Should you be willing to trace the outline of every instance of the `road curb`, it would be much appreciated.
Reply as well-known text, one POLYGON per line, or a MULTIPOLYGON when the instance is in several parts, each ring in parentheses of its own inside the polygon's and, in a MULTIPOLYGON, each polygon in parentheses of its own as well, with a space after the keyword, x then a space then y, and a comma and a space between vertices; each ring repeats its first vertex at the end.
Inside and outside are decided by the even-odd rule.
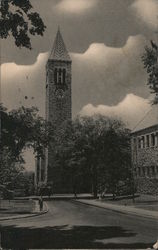
POLYGON ((99 204, 91 204, 83 201, 77 200, 73 200, 73 202, 78 202, 85 205, 89 206, 98 207, 98 208, 110 210, 115 212, 124 214, 133 215, 140 217, 152 219, 156 219, 157 221, 158 217, 158 216, 147 215, 139 213, 139 215, 137 212, 124 210, 115 209, 113 208, 100 206, 99 204))
POLYGON ((27 218, 39 216, 47 213, 49 210, 48 206, 46 202, 44 202, 44 207, 46 208, 42 211, 36 213, 21 215, 12 216, 4 217, 0 218, 0 221, 12 220, 19 219, 27 218))

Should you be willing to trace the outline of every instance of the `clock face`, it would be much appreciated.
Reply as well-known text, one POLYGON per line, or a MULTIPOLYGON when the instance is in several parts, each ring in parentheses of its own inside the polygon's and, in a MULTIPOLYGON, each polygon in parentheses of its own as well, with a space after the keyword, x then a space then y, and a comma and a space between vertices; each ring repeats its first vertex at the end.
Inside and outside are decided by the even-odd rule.
POLYGON ((58 99, 62 99, 64 96, 64 91, 61 89, 57 89, 55 92, 56 95, 58 99))

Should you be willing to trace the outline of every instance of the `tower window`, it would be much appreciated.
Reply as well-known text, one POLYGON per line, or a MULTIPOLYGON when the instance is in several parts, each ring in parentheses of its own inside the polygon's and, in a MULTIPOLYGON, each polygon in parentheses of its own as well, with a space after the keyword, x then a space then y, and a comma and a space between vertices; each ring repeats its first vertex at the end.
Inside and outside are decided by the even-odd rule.
POLYGON ((58 81, 58 70, 59 69, 55 68, 54 75, 54 80, 56 84, 58 81))
POLYGON ((54 74, 54 78, 55 84, 65 84, 66 76, 66 69, 60 68, 55 68, 54 74))
POLYGON ((65 84, 66 74, 66 69, 63 69, 63 84, 65 84))
POLYGON ((58 72, 58 83, 61 84, 63 80, 62 77, 62 69, 59 69, 58 72))

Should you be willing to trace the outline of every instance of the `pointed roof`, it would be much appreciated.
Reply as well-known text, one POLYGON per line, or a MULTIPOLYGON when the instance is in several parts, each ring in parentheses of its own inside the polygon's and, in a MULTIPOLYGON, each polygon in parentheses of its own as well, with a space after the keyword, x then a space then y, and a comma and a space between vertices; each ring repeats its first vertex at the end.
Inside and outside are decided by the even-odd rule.
POLYGON ((152 127, 157 125, 158 127, 158 104, 154 105, 152 107, 143 118, 140 122, 139 120, 139 122, 133 130, 132 133, 134 133, 147 128, 152 127))
POLYGON ((54 43, 49 59, 52 60, 67 61, 71 61, 71 59, 64 43, 59 27, 58 29, 54 43))

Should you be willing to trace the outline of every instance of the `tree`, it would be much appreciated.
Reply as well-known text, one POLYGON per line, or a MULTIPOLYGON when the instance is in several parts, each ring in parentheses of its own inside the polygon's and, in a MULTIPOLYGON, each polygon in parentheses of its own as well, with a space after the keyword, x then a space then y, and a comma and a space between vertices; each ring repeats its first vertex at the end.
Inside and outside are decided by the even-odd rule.
POLYGON ((85 187, 85 192, 87 188, 83 185, 84 179, 84 174, 83 176, 84 170, 85 159, 81 149, 80 148, 81 143, 80 140, 80 134, 81 128, 80 123, 76 122, 68 121, 64 123, 61 130, 60 128, 60 134, 59 131, 56 135, 54 143, 54 150, 55 154, 54 157, 55 161, 54 168, 56 167, 59 172, 59 169, 61 174, 62 180, 62 185, 66 187, 66 189, 70 191, 70 192, 74 191, 75 197, 78 192, 83 191, 83 187, 81 191, 80 189, 81 185, 85 187))
POLYGON ((12 190, 15 189, 19 189, 23 190, 23 193, 24 191, 26 196, 30 195, 34 193, 34 173, 32 172, 24 171, 20 171, 22 172, 18 172, 20 173, 16 175, 12 182, 11 180, 7 187, 12 190))
POLYGON ((31 49, 31 46, 30 35, 39 35, 43 36, 44 31, 46 27, 43 22, 40 16, 37 12, 33 12, 32 9, 33 8, 29 0, 1 0, 0 5, 0 11, 1 15, 0 22, 0 37, 5 40, 8 36, 12 35, 15 41, 16 46, 19 47, 25 47, 31 49))
POLYGON ((2 112, 2 148, 7 147, 14 157, 18 160, 20 160, 21 155, 22 151, 26 148, 33 148, 34 152, 34 153, 38 153, 38 155, 42 155, 43 153, 43 148, 48 146, 49 141, 51 137, 53 134, 53 127, 50 123, 46 122, 43 118, 38 115, 38 109, 35 107, 27 108, 23 106, 17 109, 13 110, 9 112, 2 112))
POLYGON ((148 75, 148 83, 150 90, 151 88, 151 93, 155 93, 155 97, 153 101, 153 105, 154 104, 158 103, 158 45, 152 41, 151 42, 151 47, 146 46, 145 49, 145 51, 142 57, 142 60, 147 71, 148 75))
POLYGON ((4 183, 8 181, 8 178, 12 179, 22 170, 20 163, 24 163, 24 160, 22 154, 26 148, 33 148, 35 154, 39 156, 43 156, 43 148, 47 147, 53 137, 53 126, 38 115, 38 111, 36 107, 28 108, 22 106, 16 110, 12 110, 8 113, 6 109, 2 108, 1 111, 2 122, 1 147, 2 150, 0 162, 1 165, 0 170, 0 181, 4 183))
POLYGON ((92 117, 79 117, 67 125, 60 134, 62 141, 60 138, 57 148, 56 146, 57 152, 56 158, 59 165, 63 167, 64 175, 69 173, 69 184, 70 182, 70 175, 72 185, 75 184, 75 189, 77 184, 85 181, 92 184, 92 188, 94 197, 97 197, 98 191, 102 191, 106 187, 110 188, 114 194, 116 192, 117 186, 120 180, 124 180, 129 177, 130 173, 130 149, 129 130, 125 128, 124 124, 120 121, 102 116, 94 116, 92 117))
POLYGON ((1 185, 5 185, 7 188, 10 183, 14 182, 14 180, 18 175, 20 172, 24 170, 23 166, 21 164, 17 164, 17 162, 13 156, 12 158, 12 155, 10 151, 6 148, 3 148, 1 152, 0 165, 0 183, 1 185))

